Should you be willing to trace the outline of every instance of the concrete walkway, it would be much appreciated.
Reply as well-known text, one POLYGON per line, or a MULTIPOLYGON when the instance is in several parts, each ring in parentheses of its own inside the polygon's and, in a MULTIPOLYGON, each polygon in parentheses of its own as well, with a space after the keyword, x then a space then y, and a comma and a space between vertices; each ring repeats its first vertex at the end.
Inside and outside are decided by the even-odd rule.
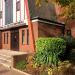
POLYGON ((11 69, 0 64, 0 75, 29 75, 27 74, 23 74, 23 73, 13 69, 12 67, 11 69))

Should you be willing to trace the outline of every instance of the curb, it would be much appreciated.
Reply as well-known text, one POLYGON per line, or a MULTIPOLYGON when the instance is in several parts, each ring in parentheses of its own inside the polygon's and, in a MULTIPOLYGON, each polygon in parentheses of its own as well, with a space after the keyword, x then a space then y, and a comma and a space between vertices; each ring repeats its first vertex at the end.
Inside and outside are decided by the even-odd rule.
POLYGON ((32 75, 27 73, 14 68, 11 68, 14 70, 21 73, 21 74, 30 75, 32 75))
POLYGON ((15 68, 2 63, 1 64, 6 67, 10 70, 12 69, 13 70, 25 75, 32 75, 30 74, 29 74, 20 70, 19 70, 15 68))

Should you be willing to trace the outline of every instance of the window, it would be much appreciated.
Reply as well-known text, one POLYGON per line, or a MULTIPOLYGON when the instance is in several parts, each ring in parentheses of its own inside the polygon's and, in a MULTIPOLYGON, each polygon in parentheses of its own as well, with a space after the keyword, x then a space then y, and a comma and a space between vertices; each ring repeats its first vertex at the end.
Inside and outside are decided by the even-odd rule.
POLYGON ((2 17, 2 11, 0 11, 0 20, 2 17))
POLYGON ((8 44, 8 33, 4 33, 4 44, 8 44))
POLYGON ((22 44, 30 45, 29 44, 29 30, 27 29, 23 30, 22 31, 22 44))
POLYGON ((25 44, 25 30, 22 30, 22 44, 25 44))
POLYGON ((5 32, 4 34, 4 45, 5 43, 5 32))
POLYGON ((17 1, 16 6, 16 11, 19 11, 20 9, 20 1, 17 1))
POLYGON ((6 33, 7 41, 6 39, 6 44, 8 44, 8 33, 6 33))
POLYGON ((27 28, 27 45, 29 45, 29 30, 27 28))

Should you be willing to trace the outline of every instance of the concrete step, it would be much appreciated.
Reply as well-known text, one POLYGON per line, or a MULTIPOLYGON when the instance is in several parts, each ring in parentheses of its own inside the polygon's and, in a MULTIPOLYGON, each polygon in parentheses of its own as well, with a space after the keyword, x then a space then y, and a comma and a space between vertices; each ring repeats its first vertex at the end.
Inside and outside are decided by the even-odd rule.
POLYGON ((10 67, 12 66, 12 62, 10 61, 8 61, 4 59, 0 59, 0 64, 2 64, 6 65, 10 67))
POLYGON ((9 56, 3 54, 0 54, 0 63, 3 64, 10 66, 12 66, 12 58, 13 57, 9 56))
POLYGON ((3 59, 7 60, 8 61, 12 61, 12 57, 11 56, 7 56, 2 54, 0 54, 0 58, 3 59))
POLYGON ((0 63, 3 64, 13 67, 14 67, 16 63, 22 60, 25 60, 25 56, 29 53, 24 52, 14 51, 10 50, 6 50, 2 49, 1 51, 0 49, 0 63))

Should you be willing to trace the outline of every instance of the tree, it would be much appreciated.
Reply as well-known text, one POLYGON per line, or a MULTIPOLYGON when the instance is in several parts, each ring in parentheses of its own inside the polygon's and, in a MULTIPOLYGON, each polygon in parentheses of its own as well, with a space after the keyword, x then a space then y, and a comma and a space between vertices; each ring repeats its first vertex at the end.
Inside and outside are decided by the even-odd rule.
MULTIPOLYGON (((51 0, 53 1, 49 0, 45 0, 47 3, 52 2, 56 4, 61 5, 61 8, 65 9, 63 11, 59 16, 60 17, 61 16, 65 16, 65 22, 69 21, 67 20, 75 19, 75 0, 51 0)), ((36 0, 36 4, 38 5, 42 3, 40 2, 43 0, 36 0)))

